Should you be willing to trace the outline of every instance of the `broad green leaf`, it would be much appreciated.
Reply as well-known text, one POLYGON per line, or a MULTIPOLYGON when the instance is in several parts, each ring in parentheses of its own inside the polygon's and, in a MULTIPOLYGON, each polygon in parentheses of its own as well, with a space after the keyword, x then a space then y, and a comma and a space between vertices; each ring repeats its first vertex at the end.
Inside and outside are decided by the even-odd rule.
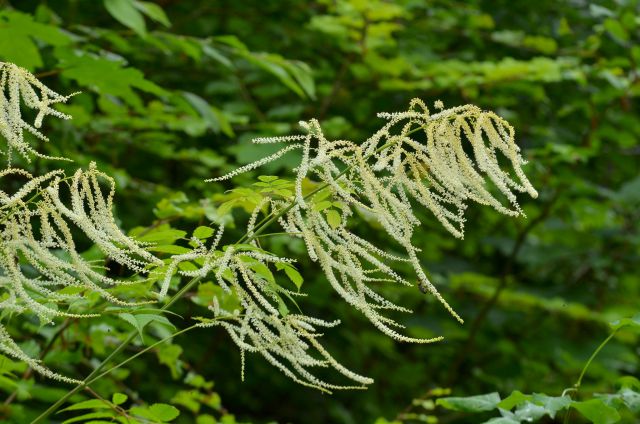
POLYGON ((590 400, 579 402, 573 402, 571 406, 580 412, 585 417, 590 420, 595 424, 610 424, 617 423, 621 418, 620 414, 613 408, 604 403, 602 399, 590 399, 590 400))
POLYGON ((327 200, 324 200, 314 204, 312 209, 315 211, 321 211, 331 207, 332 206, 332 202, 327 200))
POLYGON ((34 41, 37 40, 48 45, 57 46, 62 46, 70 44, 72 40, 71 36, 55 26, 41 23, 34 21, 32 16, 27 14, 11 10, 2 10, 0 13, 0 60, 10 62, 23 67, 29 70, 33 70, 43 65, 42 59, 39 50, 34 41))
POLYGON ((112 403, 116 405, 120 405, 126 402, 128 398, 129 397, 125 394, 121 393, 114 393, 112 396, 112 403))
POLYGON ((139 110, 143 111, 143 103, 139 96, 134 90, 135 89, 158 96, 167 96, 168 92, 149 80, 145 79, 144 75, 140 70, 125 66, 125 62, 118 58, 111 57, 103 57, 80 50, 56 49, 56 55, 59 59, 62 70, 61 75, 75 81, 81 86, 103 95, 110 95, 120 98, 133 107, 139 110))
POLYGON ((568 396, 562 396, 554 397, 548 396, 544 394, 540 394, 534 393, 532 397, 532 401, 536 404, 544 406, 551 418, 554 418, 558 411, 568 408, 572 402, 571 398, 568 396))
POLYGON ((158 419, 162 421, 171 421, 178 417, 180 413, 178 409, 171 405, 161 403, 157 403, 149 406, 149 411, 158 419))
POLYGON ((191 262, 181 262, 178 264, 178 268, 183 271, 197 271, 198 269, 198 267, 194 264, 191 262))
POLYGON ((519 420, 527 422, 533 422, 538 420, 545 415, 550 413, 548 412, 545 407, 527 401, 518 407, 515 412, 515 417, 519 420))
POLYGON ((140 12, 135 6, 134 0, 104 0, 104 6, 112 17, 127 27, 135 31, 140 36, 146 36, 146 27, 143 15, 140 12))
POLYGON ((199 239, 206 239, 212 237, 215 232, 215 230, 209 227, 205 226, 199 226, 194 230, 193 235, 195 237, 199 239))
POLYGON ((326 211, 327 223, 334 229, 339 227, 341 223, 341 216, 339 212, 334 209, 330 209, 326 211))
POLYGON ((466 412, 484 412, 496 409, 501 400, 499 395, 496 391, 488 394, 465 397, 449 397, 437 399, 436 404, 451 410, 466 412))
POLYGON ((254 271, 258 275, 271 284, 276 284, 275 278, 272 273, 268 266, 260 262, 256 262, 250 265, 250 269, 254 271))

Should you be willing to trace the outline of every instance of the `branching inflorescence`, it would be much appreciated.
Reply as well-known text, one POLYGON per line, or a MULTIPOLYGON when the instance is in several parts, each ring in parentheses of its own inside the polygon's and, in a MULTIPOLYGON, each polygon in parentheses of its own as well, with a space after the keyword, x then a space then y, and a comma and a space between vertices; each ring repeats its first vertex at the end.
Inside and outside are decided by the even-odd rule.
MULTIPOLYGON (((523 215, 514 192, 525 192, 536 198, 537 194, 520 167, 525 163, 514 140, 514 130, 507 122, 495 114, 470 105, 443 110, 432 115, 422 101, 415 99, 407 112, 378 114, 388 122, 361 145, 345 140, 330 141, 326 139, 317 120, 300 123, 308 134, 256 139, 255 143, 289 143, 285 147, 268 157, 211 181, 221 181, 258 167, 296 148, 302 151, 302 160, 298 167, 292 204, 275 199, 270 201, 271 216, 276 217, 282 228, 293 236, 302 238, 311 259, 319 263, 328 281, 338 294, 363 314, 382 332, 399 341, 427 343, 442 339, 417 339, 401 334, 403 325, 383 314, 385 310, 411 312, 387 299, 373 289, 378 281, 407 285, 413 284, 388 265, 396 261, 407 262, 412 266, 421 291, 432 293, 457 320, 463 321, 429 280, 420 263, 419 250, 412 242, 412 237, 421 223, 415 212, 417 204, 431 211, 442 225, 456 237, 462 238, 464 230, 464 212, 470 200, 489 206, 506 215, 513 216, 523 215), (398 257, 352 232, 348 227, 349 218, 356 213, 363 213, 372 218, 406 255, 398 257), (511 166, 511 171, 502 170, 499 161, 505 159, 511 166), (308 180, 316 181, 315 189, 308 191, 308 180)), ((260 327, 251 325, 250 314, 267 313, 266 305, 253 302, 250 307, 245 306, 245 320, 232 330, 234 339, 241 349, 251 351, 261 346, 246 346, 247 328, 260 333, 260 327)), ((321 385, 307 376, 305 382, 321 385)), ((271 317, 278 316, 271 310, 271 317)))
MULTIPOLYGON (((92 164, 87 171, 79 170, 67 178, 62 170, 53 171, 41 176, 34 176, 25 170, 8 166, 0 172, 1 187, 18 186, 14 192, 0 190, 0 305, 2 315, 31 313, 36 315, 42 323, 51 323, 54 317, 81 318, 96 314, 74 311, 74 303, 81 302, 92 294, 97 295, 111 303, 123 306, 136 306, 141 302, 123 300, 111 294, 109 289, 119 285, 134 284, 138 282, 109 277, 99 265, 84 258, 78 251, 73 235, 81 232, 110 259, 134 272, 145 273, 149 265, 163 263, 146 251, 144 246, 128 237, 118 228, 112 214, 115 182, 92 164)), ((27 159, 29 154, 45 157, 32 149, 24 139, 24 130, 39 138, 46 139, 38 130, 44 116, 51 115, 66 119, 71 118, 50 108, 51 103, 66 101, 67 97, 58 95, 43 85, 27 71, 11 64, 0 63, 0 129, 8 144, 6 152, 10 160, 12 150, 16 150, 27 159), (25 105, 38 111, 33 126, 22 120, 20 96, 25 105)), ((0 352, 26 362, 35 370, 44 375, 70 382, 77 381, 52 372, 22 352, 4 328, 0 325, 0 352)))
MULTIPOLYGON (((383 333, 401 342, 430 343, 442 338, 418 339, 403 334, 403 325, 387 313, 411 311, 386 299, 375 288, 381 284, 418 285, 422 291, 430 293, 461 323, 462 319, 433 286, 419 262, 420 249, 411 241, 420 223, 416 207, 426 207, 453 236, 463 238, 466 206, 471 200, 510 216, 523 215, 514 193, 523 192, 538 196, 521 169, 524 162, 514 141, 514 129, 496 114, 468 105, 444 110, 440 101, 436 103, 437 113, 431 114, 422 101, 413 99, 407 112, 378 114, 388 122, 361 145, 347 140, 327 140, 317 120, 300 123, 307 134, 256 139, 255 143, 286 143, 278 152, 211 181, 220 181, 257 168, 298 148, 302 153, 291 196, 264 196, 251 213, 246 234, 239 243, 222 246, 222 226, 208 246, 194 236, 191 251, 173 256, 165 262, 149 253, 146 246, 126 236, 118 227, 112 215, 115 182, 92 166, 67 177, 61 169, 38 177, 8 165, 0 174, 2 186, 18 186, 12 193, 0 191, 0 309, 3 314, 35 314, 45 323, 56 317, 82 318, 93 315, 76 308, 90 294, 124 307, 141 304, 138 299, 123 300, 111 293, 110 288, 141 280, 110 277, 78 253, 73 235, 81 233, 113 261, 140 275, 153 270, 155 280, 160 281, 160 297, 167 295, 174 274, 197 279, 212 278, 235 303, 230 307, 215 295, 209 304, 214 319, 202 319, 200 327, 223 326, 240 349, 244 365, 245 353, 257 353, 298 383, 324 390, 365 387, 373 381, 345 368, 319 343, 320 330, 339 324, 289 311, 284 298, 291 303, 305 294, 280 286, 271 269, 293 270, 294 259, 277 256, 262 249, 256 240, 268 225, 277 224, 289 235, 303 240, 310 259, 318 263, 332 288, 383 333), (394 254, 359 235, 348 225, 355 214, 365 214, 384 232, 402 254, 394 254), (315 375, 318 368, 331 368, 354 383, 345 385, 333 384, 315 375), (407 263, 414 272, 410 278, 393 269, 393 263, 407 263), (257 220, 264 211, 267 215, 261 222, 257 220)), ((10 163, 12 152, 43 157, 25 141, 25 132, 46 140, 38 130, 45 115, 70 118, 49 106, 69 99, 52 92, 27 71, 11 64, 0 63, 0 132, 8 142, 5 152, 10 163), (22 119, 21 104, 38 111, 33 125, 22 119)), ((4 327, 0 326, 0 352, 24 361, 41 374, 66 381, 76 381, 50 371, 21 351, 4 327)))

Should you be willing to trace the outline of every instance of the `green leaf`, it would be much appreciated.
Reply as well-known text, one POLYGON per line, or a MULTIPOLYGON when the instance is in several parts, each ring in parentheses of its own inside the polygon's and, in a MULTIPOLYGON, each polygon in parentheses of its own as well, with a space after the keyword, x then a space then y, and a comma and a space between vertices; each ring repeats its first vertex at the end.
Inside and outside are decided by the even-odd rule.
POLYGON ((640 329, 640 313, 631 318, 625 318, 611 322, 610 325, 613 330, 618 330, 625 327, 631 327, 636 329, 640 329))
POLYGON ((195 237, 199 239, 205 239, 209 238, 213 235, 215 231, 211 228, 206 226, 199 226, 194 230, 193 235, 195 237))
MULTIPOLYGON (((102 421, 95 421, 95 419, 104 418, 111 418, 115 416, 115 411, 111 410, 109 411, 93 412, 74 417, 69 419, 62 422, 62 424, 70 424, 78 422, 84 421, 88 423, 90 422, 95 423, 102 421)), ((112 420, 108 422, 113 422, 112 420)))
POLYGON ((149 411, 158 419, 162 421, 171 421, 178 417, 180 413, 178 409, 171 405, 161 403, 157 403, 150 406, 149 411))
POLYGON ((605 404, 603 400, 599 399, 591 399, 583 402, 573 402, 571 406, 576 409, 585 417, 590 420, 595 424, 612 424, 618 422, 621 418, 620 414, 613 408, 605 404))
POLYGON ((524 404, 519 406, 515 412, 515 416, 519 421, 533 422, 538 420, 545 415, 549 413, 545 407, 526 401, 524 404))
POLYGON ((131 29, 141 36, 146 36, 146 27, 143 15, 136 9, 134 0, 104 0, 104 5, 110 15, 122 24, 131 29))
POLYGON ((291 265, 287 263, 281 262, 277 262, 275 265, 278 270, 283 270, 287 276, 295 285, 299 291, 303 284, 304 280, 301 274, 291 265))
POLYGON ((56 49, 56 54, 60 62, 59 65, 62 69, 61 76, 75 81, 81 86, 103 95, 111 95, 123 100, 128 104, 140 111, 144 110, 142 101, 134 89, 160 96, 167 96, 168 92, 149 80, 145 79, 144 75, 140 70, 125 66, 125 62, 121 59, 111 56, 103 57, 82 50, 56 49))
POLYGON ((532 401, 537 404, 544 406, 551 418, 554 418, 558 411, 568 408, 572 402, 571 398, 568 396, 551 397, 544 394, 540 394, 534 393, 532 397, 532 401))
POLYGON ((182 94, 189 103, 199 114, 207 123, 210 129, 215 133, 219 133, 221 130, 221 125, 220 121, 207 101, 201 97, 193 93, 184 91, 182 94))
POLYGON ((134 1, 133 2, 134 7, 135 7, 151 19, 167 27, 172 26, 167 16, 164 11, 160 6, 156 4, 151 2, 141 1, 134 1))
POLYGON ((620 22, 611 18, 609 18, 604 21, 604 28, 615 38, 621 41, 625 42, 629 40, 629 35, 628 33, 620 22))
POLYGON ((327 200, 324 200, 314 204, 312 209, 315 211, 321 211, 329 208, 332 206, 332 202, 327 200))
POLYGON ((450 397, 437 399, 436 404, 448 409, 456 411, 469 412, 483 412, 492 410, 497 408, 501 400, 499 394, 496 392, 487 394, 467 397, 450 397))
POLYGON ((144 328, 152 322, 156 322, 160 324, 165 325, 173 329, 176 329, 167 318, 161 315, 153 314, 146 314, 144 313, 140 314, 122 313, 117 315, 119 317, 133 326, 138 332, 142 340, 144 328))
POLYGON ((493 418, 483 423, 484 424, 521 424, 521 422, 512 418, 508 417, 499 417, 497 418, 493 418))
POLYGON ((141 407, 134 407, 130 409, 130 413, 136 416, 148 419, 155 423, 162 423, 171 421, 178 417, 180 413, 178 409, 171 405, 159 403, 156 403, 147 408, 141 407))
POLYGON ((326 211, 327 222, 331 227, 331 228, 335 229, 339 227, 341 223, 341 216, 339 212, 334 209, 330 209, 326 211))
POLYGON ((112 397, 112 403, 116 405, 120 405, 126 402, 128 398, 129 397, 125 394, 119 393, 114 393, 112 397))
POLYGON ((71 36, 56 26, 35 22, 31 15, 26 14, 11 10, 2 10, 0 13, 0 59, 10 62, 23 67, 29 70, 33 70, 43 65, 42 59, 39 50, 34 41, 37 40, 47 45, 58 46, 62 46, 70 44, 72 40, 71 36))
POLYGON ((90 409, 110 409, 111 407, 108 402, 102 400, 96 399, 92 399, 77 403, 66 408, 60 411, 68 411, 79 410, 90 409))
POLYGON ((157 356, 160 363, 165 365, 169 368, 171 372, 172 378, 177 379, 179 378, 182 371, 183 362, 179 359, 183 351, 181 346, 174 344, 165 344, 159 345, 156 351, 157 356))
POLYGON ((191 251, 191 249, 182 246, 174 245, 155 245, 157 246, 152 246, 146 249, 149 251, 162 253, 166 253, 174 255, 187 253, 191 251))
POLYGON ((250 265, 250 269, 254 271, 258 275, 271 284, 276 284, 275 279, 271 271, 268 266, 260 262, 256 262, 250 265))
POLYGON ((184 231, 173 229, 161 229, 163 230, 151 231, 144 235, 136 238, 140 241, 143 242, 153 243, 151 242, 161 242, 164 244, 171 244, 175 241, 179 239, 184 238, 187 233, 184 231))
POLYGON ((516 406, 522 404, 526 401, 531 399, 533 397, 530 395, 526 395, 521 392, 516 390, 511 393, 508 397, 503 400, 497 405, 498 407, 506 410, 510 410, 516 406))

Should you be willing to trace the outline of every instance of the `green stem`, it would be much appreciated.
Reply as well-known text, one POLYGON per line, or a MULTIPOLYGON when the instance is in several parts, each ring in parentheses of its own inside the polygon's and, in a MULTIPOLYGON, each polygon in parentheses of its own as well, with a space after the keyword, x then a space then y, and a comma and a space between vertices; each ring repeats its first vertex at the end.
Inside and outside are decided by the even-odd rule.
POLYGON ((178 336, 194 329, 198 327, 198 324, 196 324, 176 332, 152 344, 136 353, 125 360, 115 365, 103 372, 86 382, 85 386, 87 386, 107 375, 119 368, 125 365, 138 357, 160 345, 178 336))
POLYGON ((577 391, 581 385, 584 376, 587 370, 592 362, 598 354, 610 340, 614 337, 618 330, 614 330, 596 349, 590 357, 583 368, 577 381, 574 385, 574 387, 577 391))
POLYGON ((47 417, 53 413, 67 401, 72 396, 87 386, 89 381, 91 381, 104 367, 107 363, 124 349, 136 336, 137 332, 131 332, 120 345, 91 372, 84 380, 69 391, 40 415, 33 420, 31 424, 35 424, 42 423, 47 417))
MULTIPOLYGON (((583 379, 589 367, 595 358, 599 353, 616 334, 618 329, 614 329, 610 335, 599 345, 589 358, 585 364, 577 380, 572 389, 568 389, 563 392, 563 395, 568 392, 572 391, 577 395, 583 379)), ((572 409, 568 409, 564 417, 563 423, 565 424, 569 423, 569 419, 572 411, 572 409)))
MULTIPOLYGON (((31 422, 31 424, 36 424, 44 422, 44 420, 58 409, 72 396, 80 391, 96 380, 98 375, 101 377, 106 373, 99 374, 102 370, 112 359, 126 348, 136 337, 138 331, 132 331, 120 344, 117 348, 113 351, 81 382, 59 399, 40 415, 31 422)), ((163 311, 168 309, 190 289, 200 281, 201 277, 196 277, 191 280, 172 296, 166 304, 160 309, 163 311)))

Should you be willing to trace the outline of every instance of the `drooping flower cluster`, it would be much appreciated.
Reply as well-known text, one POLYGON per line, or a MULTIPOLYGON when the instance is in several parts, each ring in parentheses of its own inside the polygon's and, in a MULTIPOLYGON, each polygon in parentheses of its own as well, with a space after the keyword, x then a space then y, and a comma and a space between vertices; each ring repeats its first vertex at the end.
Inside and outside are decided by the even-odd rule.
MULTIPOLYGON (((413 99, 407 112, 378 114, 388 122, 364 143, 359 144, 346 140, 327 140, 317 120, 300 123, 308 134, 256 139, 255 143, 290 143, 269 157, 210 181, 222 181, 276 159, 292 149, 301 149, 302 159, 297 171, 293 204, 272 199, 270 216, 276 217, 285 231, 304 240, 310 258, 319 263, 328 281, 338 294, 367 317, 378 329, 397 340, 426 343, 442 339, 416 339, 400 334, 401 324, 382 313, 388 310, 410 312, 386 299, 373 288, 380 282, 410 285, 409 281, 398 274, 389 264, 398 261, 411 264, 421 291, 432 293, 457 320, 463 319, 451 308, 428 278, 420 263, 419 250, 412 242, 412 237, 421 223, 415 212, 417 204, 427 208, 447 230, 462 239, 464 231, 464 211, 470 201, 489 206, 502 213, 511 216, 523 215, 514 192, 525 192, 536 198, 537 194, 520 167, 525 164, 514 141, 514 130, 507 122, 495 114, 470 105, 443 110, 432 115, 422 101, 413 99), (349 218, 356 212, 369 216, 405 254, 399 257, 355 234, 348 226, 349 218), (509 163, 510 169, 504 169, 502 162, 509 163)), ((444 109, 440 101, 436 109, 444 109)))
MULTIPOLYGON (((514 129, 497 115, 470 105, 447 109, 438 101, 435 115, 419 100, 412 101, 408 112, 378 114, 388 122, 362 145, 346 140, 327 140, 317 120, 301 123, 307 134, 257 139, 256 143, 288 143, 280 151, 214 180, 224 180, 277 159, 298 148, 302 153, 291 198, 265 196, 251 214, 244 242, 220 247, 224 230, 221 226, 209 247, 195 236, 191 241, 194 250, 172 256, 166 263, 148 252, 146 246, 128 237, 120 230, 112 215, 115 183, 93 165, 68 177, 61 169, 37 177, 9 165, 14 150, 28 160, 30 155, 45 157, 25 142, 25 131, 43 140, 47 139, 38 129, 46 115, 70 118, 50 106, 69 99, 50 90, 24 69, 0 61, 0 133, 7 142, 7 167, 0 172, 0 187, 15 187, 0 194, 0 312, 11 314, 35 314, 45 323, 57 316, 79 318, 90 316, 74 307, 92 293, 113 304, 133 307, 141 303, 114 296, 109 288, 137 283, 133 280, 113 278, 79 254, 74 236, 81 233, 113 262, 142 275, 154 267, 153 279, 161 282, 160 297, 167 295, 174 275, 202 279, 213 276, 225 295, 213 297, 210 309, 215 319, 201 321, 200 327, 222 326, 241 350, 243 365, 246 352, 259 354, 294 381, 323 390, 364 387, 373 380, 348 370, 329 354, 319 342, 320 330, 339 324, 288 311, 302 293, 284 288, 276 280, 272 269, 292 270, 294 261, 262 250, 256 240, 265 227, 276 222, 290 235, 304 240, 310 260, 318 262, 332 288, 384 333, 401 342, 430 343, 442 338, 416 339, 402 334, 403 325, 386 312, 412 312, 382 296, 375 287, 388 284, 411 285, 415 279, 422 291, 432 293, 457 320, 462 321, 429 280, 420 263, 420 251, 411 240, 421 223, 415 211, 418 205, 426 207, 447 230, 460 239, 464 231, 464 211, 471 200, 510 216, 522 215, 515 192, 537 195, 521 169, 524 162, 514 141, 514 129), (355 213, 365 215, 384 231, 398 255, 358 235, 348 224, 355 213), (318 376, 318 368, 331 368, 354 383, 345 385, 330 383, 318 376), (394 263, 409 264, 415 275, 406 278, 393 268, 394 263), (22 105, 37 111, 33 124, 27 123, 22 116, 22 105), (266 210, 269 214, 258 223, 259 215, 266 210)), ((0 352, 23 361, 43 375, 69 382, 76 381, 56 374, 25 354, 0 324, 0 352)))
MULTIPOLYGON (((50 107, 57 103, 64 103, 76 93, 64 97, 50 89, 42 83, 33 75, 25 69, 11 63, 0 62, 0 133, 7 142, 6 150, 0 150, 7 158, 7 162, 11 163, 12 153, 16 151, 27 160, 30 160, 30 155, 49 158, 31 147, 24 137, 26 131, 41 140, 48 141, 47 137, 39 130, 45 116, 49 115, 63 119, 70 119, 71 117, 50 107), (38 112, 32 125, 25 121, 21 110, 23 105, 38 112)), ((63 160, 66 158, 50 158, 63 160)))
MULTIPOLYGON (((79 253, 74 237, 81 233, 104 253, 110 260, 127 268, 132 272, 145 273, 150 265, 163 265, 161 261, 146 251, 144 246, 126 236, 118 227, 112 215, 115 182, 92 164, 88 170, 79 170, 68 178, 61 169, 36 177, 23 169, 8 167, 0 171, 0 205, 0 310, 5 315, 30 313, 37 315, 42 323, 50 323, 54 317, 82 318, 95 315, 73 311, 73 303, 82 301, 90 294, 97 294, 110 303, 125 306, 136 306, 139 302, 122 300, 108 291, 115 286, 135 283, 109 277, 100 264, 87 260, 79 253)), ((43 156, 30 147, 23 139, 23 129, 42 139, 46 139, 38 130, 44 116, 51 115, 66 119, 70 117, 50 108, 51 104, 65 101, 68 97, 58 95, 43 85, 30 73, 12 64, 0 63, 0 132, 8 142, 7 154, 10 159, 12 149, 28 158, 29 154, 43 156), (22 119, 20 98, 29 107, 39 111, 32 126, 22 119), (40 97, 35 93, 33 86, 40 91, 40 97)), ((35 370, 46 376, 69 382, 76 381, 52 372, 20 350, 4 327, 0 326, 0 352, 26 362, 35 370)))

